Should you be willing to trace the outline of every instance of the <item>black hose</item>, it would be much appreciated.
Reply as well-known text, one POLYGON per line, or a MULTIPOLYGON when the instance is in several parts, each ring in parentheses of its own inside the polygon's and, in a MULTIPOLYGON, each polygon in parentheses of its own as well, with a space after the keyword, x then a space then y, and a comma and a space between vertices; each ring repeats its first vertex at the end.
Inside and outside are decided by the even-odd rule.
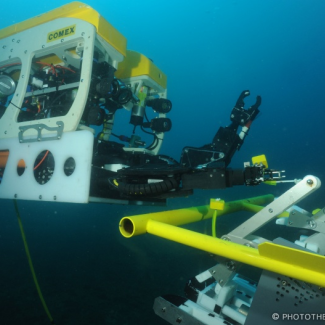
POLYGON ((109 179, 109 184, 116 188, 120 192, 125 194, 134 196, 138 195, 143 196, 149 196, 156 195, 168 192, 178 187, 178 182, 173 178, 166 178, 165 180, 153 183, 143 184, 129 184, 121 182, 115 179, 109 179))

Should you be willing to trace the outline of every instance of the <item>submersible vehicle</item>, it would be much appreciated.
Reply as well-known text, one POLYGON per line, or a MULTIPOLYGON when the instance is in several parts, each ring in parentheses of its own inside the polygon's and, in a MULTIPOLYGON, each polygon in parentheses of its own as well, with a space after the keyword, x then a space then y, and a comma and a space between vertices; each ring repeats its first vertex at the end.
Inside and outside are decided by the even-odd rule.
MULTIPOLYGON (((270 169, 264 155, 257 155, 239 171, 229 168, 232 157, 242 146, 246 136, 259 111, 261 97, 257 95, 255 104, 245 110, 243 101, 251 92, 243 90, 230 113, 230 125, 219 128, 211 142, 200 147, 185 146, 178 160, 159 153, 166 133, 173 127, 168 115, 173 105, 167 95, 167 76, 153 62, 141 53, 127 49, 126 38, 92 8, 80 2, 74 2, 44 14, 0 30, 0 199, 66 202, 85 204, 92 203, 151 205, 165 205, 168 199, 193 195, 193 189, 222 189, 234 186, 254 186, 264 183, 273 184, 284 182, 282 171, 270 169), (129 112, 129 122, 133 127, 131 134, 117 134, 113 128, 115 119, 122 109, 129 112), (146 145, 148 136, 153 141, 146 145)), ((171 324, 264 324, 289 320, 300 322, 325 320, 324 308, 325 304, 325 208, 307 212, 296 204, 319 188, 322 182, 315 176, 308 175, 300 180, 293 180, 293 187, 277 198, 268 195, 228 202, 218 198, 211 198, 210 205, 123 218, 119 225, 120 233, 127 238, 148 233, 215 254, 218 264, 190 279, 185 289, 185 298, 171 294, 159 297, 154 302, 155 313, 171 324), (218 217, 240 211, 251 211, 253 215, 236 228, 217 239, 215 231, 218 217), (281 227, 288 227, 297 229, 297 238, 294 242, 281 238, 266 238, 256 235, 257 230, 269 222, 275 222, 281 227), (205 220, 212 219, 212 235, 201 234, 179 227, 184 224, 205 220), (258 282, 242 277, 240 268, 244 263, 264 270, 258 282), (300 235, 301 229, 310 231, 310 235, 300 235)))

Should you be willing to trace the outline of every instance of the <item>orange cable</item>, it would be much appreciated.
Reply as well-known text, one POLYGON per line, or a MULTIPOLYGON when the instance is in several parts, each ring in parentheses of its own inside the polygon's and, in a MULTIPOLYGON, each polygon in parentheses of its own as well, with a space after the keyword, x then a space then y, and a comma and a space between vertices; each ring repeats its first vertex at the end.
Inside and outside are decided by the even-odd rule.
POLYGON ((49 152, 48 149, 47 151, 39 163, 35 166, 33 170, 36 170, 42 163, 45 159, 49 152))

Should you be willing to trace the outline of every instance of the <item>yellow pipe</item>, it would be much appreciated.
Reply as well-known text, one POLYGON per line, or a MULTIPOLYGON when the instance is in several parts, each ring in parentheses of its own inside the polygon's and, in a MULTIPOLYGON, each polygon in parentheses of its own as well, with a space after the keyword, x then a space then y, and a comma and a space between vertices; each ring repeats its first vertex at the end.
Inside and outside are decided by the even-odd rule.
POLYGON ((203 250, 216 255, 221 256, 251 265, 263 269, 278 273, 310 283, 325 287, 325 257, 311 253, 282 246, 267 242, 259 245, 257 249, 252 248, 242 245, 230 242, 174 226, 150 219, 148 220, 146 229, 148 233, 192 247, 203 250))
MULTIPOLYGON (((204 206, 201 206, 183 209, 174 210, 161 212, 134 216, 128 216, 121 219, 119 226, 120 231, 123 236, 129 238, 138 235, 147 233, 146 227, 149 219, 155 220, 177 226, 212 218, 213 214, 215 210, 211 209, 208 204, 204 206)), ((273 201, 274 197, 273 195, 266 195, 257 197, 235 201, 226 202, 223 210, 218 210, 218 215, 219 216, 244 210, 249 208, 244 208, 244 204, 248 203, 256 205, 264 205, 273 201)))

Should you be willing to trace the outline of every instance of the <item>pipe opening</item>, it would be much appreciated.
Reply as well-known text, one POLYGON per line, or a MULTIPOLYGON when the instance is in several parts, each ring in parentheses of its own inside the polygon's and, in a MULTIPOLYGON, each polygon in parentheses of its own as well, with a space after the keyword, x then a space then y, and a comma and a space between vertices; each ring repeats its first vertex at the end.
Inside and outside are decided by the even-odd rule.
POLYGON ((132 221, 128 218, 123 218, 120 223, 120 230, 121 234, 125 237, 131 237, 133 235, 134 231, 134 225, 132 221))

